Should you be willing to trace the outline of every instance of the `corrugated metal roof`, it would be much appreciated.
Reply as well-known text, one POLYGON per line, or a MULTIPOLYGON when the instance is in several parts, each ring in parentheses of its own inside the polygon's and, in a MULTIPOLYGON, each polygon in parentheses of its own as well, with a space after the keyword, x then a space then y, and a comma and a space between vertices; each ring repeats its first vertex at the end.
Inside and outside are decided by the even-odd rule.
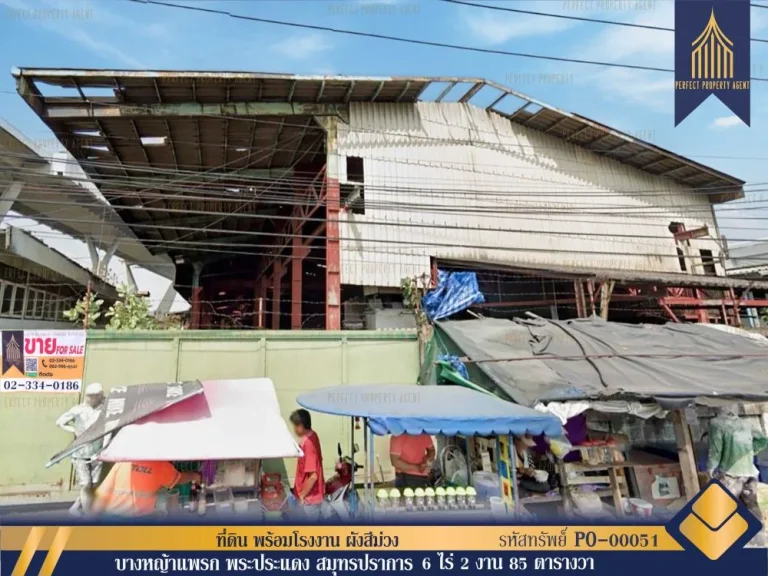
POLYGON ((714 276, 695 274, 624 270, 560 265, 549 265, 545 266, 524 264, 504 265, 488 262, 473 262, 441 259, 440 263, 449 266, 479 268, 546 277, 582 279, 609 280, 614 280, 620 283, 644 283, 675 287, 727 288, 742 289, 768 289, 768 281, 762 281, 743 278, 714 276))
MULTIPOLYGON (((52 69, 22 68, 14 70, 19 92, 60 137, 66 137, 71 152, 81 140, 73 131, 72 122, 49 117, 48 113, 52 108, 71 107, 78 103, 86 109, 113 106, 192 103, 209 104, 286 102, 290 103, 345 104, 351 102, 417 102, 431 86, 445 87, 430 100, 438 102, 448 99, 464 103, 475 101, 480 93, 494 92, 493 102, 484 108, 506 117, 513 122, 554 135, 597 154, 606 155, 652 174, 666 176, 691 187, 719 189, 721 193, 711 196, 715 203, 743 197, 743 181, 580 115, 561 110, 497 83, 479 78, 447 77, 417 77, 307 76, 250 72, 155 71, 52 69), (66 97, 42 97, 38 83, 73 89, 75 95, 66 97), (95 88, 114 90, 114 96, 87 96, 85 91, 95 88), (499 106, 509 98, 520 104, 510 113, 503 112, 499 106)), ((191 131, 190 121, 177 118, 165 118, 164 122, 173 124, 166 130, 159 118, 134 123, 128 118, 120 117, 103 121, 107 133, 97 140, 109 140, 108 133, 128 140, 111 154, 123 161, 130 159, 142 163, 145 159, 139 135, 151 131, 178 141, 177 131, 191 131)), ((220 120, 207 127, 211 134, 200 135, 208 139, 225 129, 228 133, 235 128, 220 120)), ((247 138, 251 131, 244 130, 241 143, 229 138, 230 146, 251 145, 247 138)), ((274 125, 271 134, 264 134, 264 138, 278 138, 274 125)), ((223 160, 234 160, 225 151, 223 160)), ((147 163, 160 160, 149 156, 147 163)), ((173 164, 168 152, 167 165, 173 164)), ((271 157, 269 167, 276 164, 271 157)))
MULTIPOLYGON (((211 256, 198 246, 204 241, 252 241, 255 235, 281 232, 271 217, 291 218, 290 206, 276 207, 254 201, 267 188, 273 193, 293 191, 293 184, 280 182, 276 175, 300 163, 305 174, 319 172, 326 159, 326 133, 314 118, 322 116, 347 117, 350 103, 461 102, 649 173, 667 178, 698 190, 707 189, 712 203, 743 197, 743 181, 576 114, 557 109, 504 86, 478 78, 428 77, 307 76, 250 72, 148 71, 23 68, 13 71, 19 93, 62 142, 151 252, 211 256), (206 208, 187 193, 207 187, 218 187, 220 209, 206 208), (233 202, 242 202, 249 199, 240 217, 226 217, 233 202), (172 201, 147 193, 151 189, 162 190, 172 201), (194 182, 178 184, 180 171, 194 182), (258 210, 258 218, 246 218, 258 210)), ((305 177, 307 188, 315 185, 311 177, 305 177)))

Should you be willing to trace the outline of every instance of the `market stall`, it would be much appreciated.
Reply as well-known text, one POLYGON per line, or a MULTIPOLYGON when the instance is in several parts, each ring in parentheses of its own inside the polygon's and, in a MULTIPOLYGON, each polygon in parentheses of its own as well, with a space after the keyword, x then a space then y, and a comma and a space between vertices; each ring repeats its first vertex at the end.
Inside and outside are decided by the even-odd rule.
POLYGON ((240 512, 259 515, 263 512, 278 512, 287 505, 289 491, 279 475, 262 473, 262 461, 267 460, 299 457, 302 453, 281 416, 274 385, 269 378, 202 381, 202 393, 147 416, 120 429, 101 454, 100 459, 109 462, 144 461, 171 461, 178 469, 201 472, 204 482, 194 493, 169 494, 167 509, 185 509, 202 515, 210 509, 219 512, 240 512))
POLYGON ((352 418, 352 448, 354 452, 354 419, 363 419, 366 437, 367 467, 371 472, 375 466, 374 435, 426 435, 466 439, 481 438, 491 444, 494 454, 485 459, 488 465, 482 476, 468 474, 469 486, 452 486, 450 480, 443 475, 442 485, 411 495, 394 490, 385 495, 376 493, 373 474, 366 474, 362 503, 367 514, 382 515, 416 512, 440 512, 487 513, 492 510, 498 513, 518 512, 520 507, 513 438, 533 435, 560 436, 563 429, 556 417, 502 400, 490 394, 455 386, 356 385, 325 388, 298 396, 297 403, 308 410, 352 418), (488 477, 496 479, 489 484, 488 477))
MULTIPOLYGON (((693 324, 635 325, 615 323, 596 318, 561 321, 532 317, 513 321, 497 319, 438 322, 422 368, 421 383, 449 381, 488 390, 516 403, 559 417, 574 448, 564 459, 549 463, 550 474, 558 477, 559 492, 531 498, 530 505, 557 500, 569 513, 670 516, 700 491, 699 471, 706 467, 707 454, 693 440, 701 437, 707 424, 701 416, 730 406, 751 405, 768 401, 765 374, 768 369, 767 343, 738 334, 693 324), (610 510, 600 500, 610 500, 610 510)), ((535 467, 547 469, 546 447, 535 467)))

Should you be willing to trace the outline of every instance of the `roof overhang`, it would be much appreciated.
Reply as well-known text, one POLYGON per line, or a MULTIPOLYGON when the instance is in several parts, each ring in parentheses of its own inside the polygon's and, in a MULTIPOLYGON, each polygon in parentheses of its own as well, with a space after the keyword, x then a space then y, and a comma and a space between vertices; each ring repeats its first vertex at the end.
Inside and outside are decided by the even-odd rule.
POLYGON ((17 269, 27 272, 45 280, 58 283, 75 283, 84 288, 90 283, 93 291, 110 300, 116 300, 118 296, 117 290, 112 286, 57 251, 20 229, 10 226, 0 231, 2 242, 0 246, 0 261, 17 269))
POLYGON ((50 160, 41 154, 34 144, 25 138, 8 123, 0 120, 0 192, 12 182, 20 182, 22 187, 11 209, 24 216, 35 220, 53 229, 83 241, 89 240, 104 251, 117 244, 115 255, 172 280, 176 269, 170 261, 150 253, 107 201, 88 190, 86 179, 80 182, 67 177, 56 175, 50 160))
POLYGON ((674 287, 689 287, 730 289, 768 289, 768 281, 763 281, 726 276, 715 276, 696 274, 599 268, 562 265, 548 265, 519 263, 513 264, 501 264, 490 262, 467 261, 440 259, 440 264, 465 268, 496 270, 517 274, 558 279, 575 279, 612 280, 622 284, 643 284, 674 287))
MULTIPOLYGON (((138 118, 162 118, 166 123, 181 116, 273 116, 323 114, 344 114, 344 105, 353 102, 412 103, 421 100, 472 103, 483 93, 482 99, 492 103, 481 106, 516 123, 548 134, 651 174, 671 179, 685 186, 712 190, 710 197, 714 204, 744 197, 743 181, 585 117, 559 109, 497 83, 478 78, 452 77, 419 77, 317 76, 239 72, 90 70, 22 68, 14 71, 19 93, 47 124, 66 137, 69 150, 76 154, 84 139, 66 127, 77 121, 90 123, 100 118, 129 140, 115 156, 128 155, 128 148, 142 156, 139 131, 128 125, 138 118), (66 97, 43 97, 37 83, 72 89, 74 95, 66 97), (85 91, 106 88, 114 92, 108 96, 88 96, 85 91), (425 91, 437 85, 436 93, 425 99, 425 91), (499 106, 513 103, 512 111, 506 112, 499 106), (124 128, 118 130, 117 118, 123 120, 124 128)), ((170 130, 156 124, 157 136, 169 135, 170 130)), ((104 145, 104 137, 97 139, 104 145)))

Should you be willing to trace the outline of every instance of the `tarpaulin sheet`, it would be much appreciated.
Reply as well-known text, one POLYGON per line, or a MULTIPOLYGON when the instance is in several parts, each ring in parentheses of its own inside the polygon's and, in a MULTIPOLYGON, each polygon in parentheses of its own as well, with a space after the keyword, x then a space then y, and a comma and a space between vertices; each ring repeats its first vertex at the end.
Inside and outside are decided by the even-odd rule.
POLYGON ((53 456, 46 465, 46 469, 75 452, 78 448, 101 438, 148 415, 200 394, 204 391, 200 381, 187 382, 143 384, 113 387, 106 398, 94 423, 78 437, 64 450, 53 456))
POLYGON ((354 385, 325 388, 301 395, 297 399, 298 404, 309 410, 330 414, 368 418, 371 429, 377 435, 423 434, 442 435, 520 435, 524 434, 558 436, 562 433, 559 420, 554 416, 508 402, 492 395, 459 386, 354 385))
POLYGON ((120 430, 101 454, 100 459, 111 462, 140 460, 159 461, 186 461, 294 458, 302 454, 280 414, 279 404, 273 382, 268 378, 202 381, 204 393, 149 416, 120 430))
POLYGON ((565 401, 573 399, 603 399, 607 397, 629 397, 653 399, 666 408, 680 407, 695 402, 706 404, 712 399, 727 399, 768 402, 768 347, 759 341, 726 331, 714 330, 699 324, 670 323, 663 325, 614 323, 593 317, 588 319, 557 321, 543 319, 515 320, 488 319, 440 322, 436 328, 449 338, 472 360, 505 360, 538 356, 559 357, 520 361, 475 362, 482 371, 515 402, 528 406, 547 401, 565 401))
POLYGON ((460 312, 475 304, 484 302, 484 298, 479 289, 476 274, 472 272, 452 272, 438 271, 438 282, 436 287, 424 296, 423 301, 424 309, 431 320, 439 320, 460 312))

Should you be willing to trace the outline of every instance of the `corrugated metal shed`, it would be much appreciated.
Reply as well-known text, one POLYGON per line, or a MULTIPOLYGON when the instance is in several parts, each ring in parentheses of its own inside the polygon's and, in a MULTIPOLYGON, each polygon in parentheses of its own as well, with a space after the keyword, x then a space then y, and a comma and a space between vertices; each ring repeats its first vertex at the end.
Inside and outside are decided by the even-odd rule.
MULTIPOLYGON (((345 213, 341 227, 343 283, 398 287, 401 278, 429 273, 430 257, 490 262, 585 266, 629 270, 674 272, 680 269, 669 224, 673 221, 683 222, 688 230, 706 226, 714 233, 716 228, 709 195, 664 177, 655 176, 588 151, 556 136, 545 134, 466 103, 419 103, 412 105, 351 103, 349 124, 339 127, 338 151, 341 156, 364 158, 365 214, 345 213)), ((717 256, 722 248, 710 237, 690 241, 693 249, 709 249, 717 256)), ((340 162, 341 181, 346 182, 345 162, 340 162)))
MULTIPOLYGON (((532 249, 555 250, 562 246, 595 251, 595 241, 557 236, 558 228, 587 233, 596 226, 606 234, 653 229, 658 234, 662 219, 684 221, 690 228, 711 223, 711 203, 743 197, 741 180, 584 117, 558 109, 499 84, 476 78, 302 76, 264 73, 97 70, 21 68, 14 71, 18 92, 80 162, 150 250, 200 258, 200 244, 220 239, 237 248, 274 243, 283 228, 272 225, 270 218, 290 218, 290 208, 258 203, 262 191, 289 193, 298 176, 284 185, 279 179, 300 160, 310 164, 326 163, 326 136, 316 119, 327 116, 342 118, 339 145, 341 153, 365 157, 366 203, 378 197, 399 203, 399 223, 385 210, 370 210, 373 217, 394 222, 392 226, 355 226, 357 216, 349 215, 341 236, 387 241, 362 252, 351 241, 342 246, 342 283, 397 287, 402 277, 425 273, 430 256, 509 261, 532 249), (666 214, 651 224, 640 218, 594 218, 595 224, 571 223, 563 207, 599 210, 586 196, 575 199, 574 191, 588 189, 599 192, 622 191, 613 200, 629 212, 648 207, 630 191, 653 189, 674 197, 681 207, 654 206, 666 214), (547 222, 525 215, 525 204, 554 186, 567 193, 538 202, 552 213, 547 222), (217 209, 211 210, 192 194, 217 185, 217 209), (418 206, 437 197, 445 209, 437 213, 416 213, 418 206), (459 223, 478 227, 459 236, 441 224, 459 223), (500 206, 519 215, 514 219, 487 214, 500 206), (174 181, 180 172, 195 180, 195 187, 174 181), (403 227, 408 220, 418 225, 435 224, 429 228, 403 227), (474 215, 456 211, 466 205, 473 207, 474 215), (477 191, 499 191, 492 200, 477 191), (232 210, 233 203, 246 204, 247 210, 232 210), (689 192, 692 187, 702 192, 698 200, 689 192), (524 232, 497 232, 516 228, 519 222, 524 232), (534 241, 530 232, 547 233, 534 241), (519 196, 505 195, 511 188, 519 196), (481 248, 461 248, 457 243, 481 248)), ((615 240, 600 243, 603 252, 629 254, 623 261, 598 255, 574 262, 596 266, 673 271, 669 245, 644 247, 651 256, 640 256, 630 243, 615 240)), ((569 258, 551 251, 559 263, 569 258)))

